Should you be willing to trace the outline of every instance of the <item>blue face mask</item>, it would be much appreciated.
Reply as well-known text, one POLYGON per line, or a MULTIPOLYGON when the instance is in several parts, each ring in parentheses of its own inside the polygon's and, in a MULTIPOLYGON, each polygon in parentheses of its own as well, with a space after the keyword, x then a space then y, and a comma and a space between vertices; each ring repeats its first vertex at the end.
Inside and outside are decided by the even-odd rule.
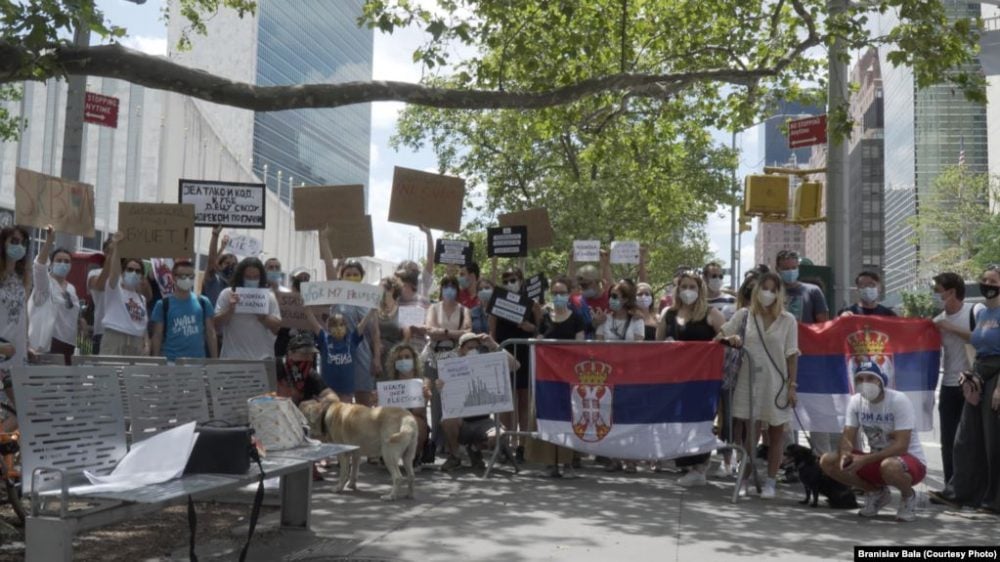
POLYGON ((446 287, 442 289, 442 298, 447 301, 454 301, 457 296, 457 290, 453 287, 446 287))
POLYGON ((71 267, 71 263, 67 262, 54 262, 51 267, 51 271, 52 275, 62 278, 66 277, 70 271, 71 267))
POLYGON ((471 282, 470 278, 467 276, 462 276, 458 278, 458 282, 461 289, 466 289, 470 286, 471 282))
POLYGON ((787 284, 795 283, 799 277, 799 270, 797 267, 796 269, 780 271, 781 279, 787 284))
POLYGON ((582 294, 586 299, 591 299, 597 296, 598 292, 595 288, 588 288, 584 290, 583 289, 582 294))
POLYGON ((613 311, 619 311, 622 307, 622 301, 616 298, 610 298, 609 301, 609 308, 613 311))
POLYGON ((243 284, 244 288, 259 288, 260 283, 260 279, 244 279, 243 284))
POLYGON ((485 289, 478 292, 478 297, 484 307, 489 301, 492 297, 493 291, 490 289, 485 289))
POLYGON ((26 247, 21 244, 8 244, 6 247, 6 256, 10 259, 14 261, 19 261, 25 256, 26 252, 26 247))
POLYGON ((558 294, 552 296, 552 300, 553 304, 557 309, 564 310, 568 307, 569 301, 569 295, 565 294, 558 294))
POLYGON ((399 359, 395 361, 395 367, 397 372, 404 373, 408 373, 412 372, 414 367, 414 363, 413 359, 399 359))
POLYGON ((131 288, 136 287, 139 283, 140 277, 138 273, 134 272, 125 272, 123 276, 122 284, 126 287, 131 288))
POLYGON ((279 271, 270 271, 266 272, 268 283, 272 284, 276 284, 281 282, 283 278, 283 272, 279 271))

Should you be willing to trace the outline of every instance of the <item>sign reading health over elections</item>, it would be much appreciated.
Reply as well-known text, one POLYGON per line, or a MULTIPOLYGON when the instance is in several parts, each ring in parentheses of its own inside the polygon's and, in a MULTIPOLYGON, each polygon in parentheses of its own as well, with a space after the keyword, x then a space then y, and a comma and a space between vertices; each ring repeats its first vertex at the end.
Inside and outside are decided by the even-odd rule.
POLYGON ((383 294, 381 286, 348 281, 325 281, 304 283, 300 287, 305 306, 324 305, 351 305, 369 309, 376 308, 380 305, 383 294))
POLYGON ((888 378, 889 387, 906 394, 914 405, 916 431, 930 431, 933 427, 935 390, 938 384, 941 340, 938 332, 930 320, 863 316, 849 316, 822 324, 800 325, 798 333, 800 354, 797 379, 798 421, 793 418, 795 426, 805 430, 839 433, 843 430, 848 402, 853 392, 853 373, 859 362, 870 361, 877 364, 888 378))
POLYGON ((615 458, 638 459, 668 459, 708 452, 723 445, 713 432, 722 375, 724 351, 720 344, 704 342, 679 342, 660 345, 609 344, 598 346, 576 346, 560 344, 541 344, 534 346, 535 390, 539 437, 543 440, 583 452, 615 458))
POLYGON ((414 408, 423 408, 426 403, 423 392, 424 384, 421 379, 406 379, 404 380, 382 381, 377 382, 378 405, 385 407, 414 408))
POLYGON ((265 229, 265 184, 179 179, 179 203, 192 203, 195 207, 195 226, 220 226, 251 229, 265 229))

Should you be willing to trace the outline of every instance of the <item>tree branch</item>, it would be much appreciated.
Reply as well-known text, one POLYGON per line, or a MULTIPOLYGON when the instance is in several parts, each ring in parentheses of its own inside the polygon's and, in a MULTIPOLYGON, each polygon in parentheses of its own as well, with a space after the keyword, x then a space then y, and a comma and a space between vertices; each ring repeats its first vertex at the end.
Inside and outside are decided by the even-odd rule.
POLYGON ((237 82, 199 70, 180 65, 166 58, 148 55, 115 44, 81 48, 62 45, 53 51, 54 64, 26 69, 22 63, 32 54, 20 46, 0 41, 0 84, 28 79, 41 80, 65 74, 98 76, 119 79, 154 89, 166 90, 220 104, 261 112, 306 108, 325 108, 380 101, 397 101, 424 106, 452 109, 533 109, 558 106, 601 93, 615 91, 641 97, 668 98, 699 82, 719 82, 742 86, 754 85, 761 79, 778 75, 800 54, 822 40, 811 32, 806 39, 769 67, 746 69, 727 68, 668 74, 623 73, 592 78, 557 88, 533 92, 505 92, 489 90, 465 90, 391 81, 377 81, 278 86, 260 86, 237 82))

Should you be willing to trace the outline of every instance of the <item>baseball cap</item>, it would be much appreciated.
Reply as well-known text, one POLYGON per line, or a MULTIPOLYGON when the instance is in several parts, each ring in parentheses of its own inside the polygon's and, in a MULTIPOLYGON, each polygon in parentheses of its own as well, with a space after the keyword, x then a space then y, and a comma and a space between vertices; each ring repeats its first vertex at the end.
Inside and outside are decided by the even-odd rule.
POLYGON ((288 353, 297 352, 316 353, 319 351, 315 346, 313 335, 307 332, 299 332, 290 338, 286 349, 288 353))
POLYGON ((881 382, 884 389, 888 386, 888 382, 887 377, 877 363, 869 360, 865 360, 858 363, 857 367, 855 368, 854 375, 855 381, 860 374, 873 374, 877 376, 881 382))
POLYGON ((464 334, 460 337, 458 345, 461 347, 466 343, 473 340, 479 341, 480 334, 469 332, 464 334))

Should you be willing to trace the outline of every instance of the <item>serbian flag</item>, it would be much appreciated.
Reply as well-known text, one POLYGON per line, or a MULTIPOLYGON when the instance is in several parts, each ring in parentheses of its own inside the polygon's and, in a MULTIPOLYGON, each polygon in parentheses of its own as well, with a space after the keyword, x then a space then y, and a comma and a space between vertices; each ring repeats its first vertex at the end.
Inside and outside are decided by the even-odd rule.
POLYGON ((719 343, 693 342, 689 343, 580 345, 538 344, 534 346, 534 384, 539 437, 543 440, 586 453, 624 459, 667 459, 711 451, 723 445, 712 432, 720 392, 724 351, 719 343))
POLYGON ((917 431, 930 431, 933 427, 933 412, 939 373, 941 340, 938 331, 930 320, 873 316, 848 316, 821 324, 800 325, 798 335, 801 354, 798 364, 797 419, 793 416, 793 422, 799 429, 839 433, 843 430, 848 400, 853 392, 853 375, 856 365, 863 360, 877 363, 888 379, 889 386, 907 395, 914 405, 917 431))

